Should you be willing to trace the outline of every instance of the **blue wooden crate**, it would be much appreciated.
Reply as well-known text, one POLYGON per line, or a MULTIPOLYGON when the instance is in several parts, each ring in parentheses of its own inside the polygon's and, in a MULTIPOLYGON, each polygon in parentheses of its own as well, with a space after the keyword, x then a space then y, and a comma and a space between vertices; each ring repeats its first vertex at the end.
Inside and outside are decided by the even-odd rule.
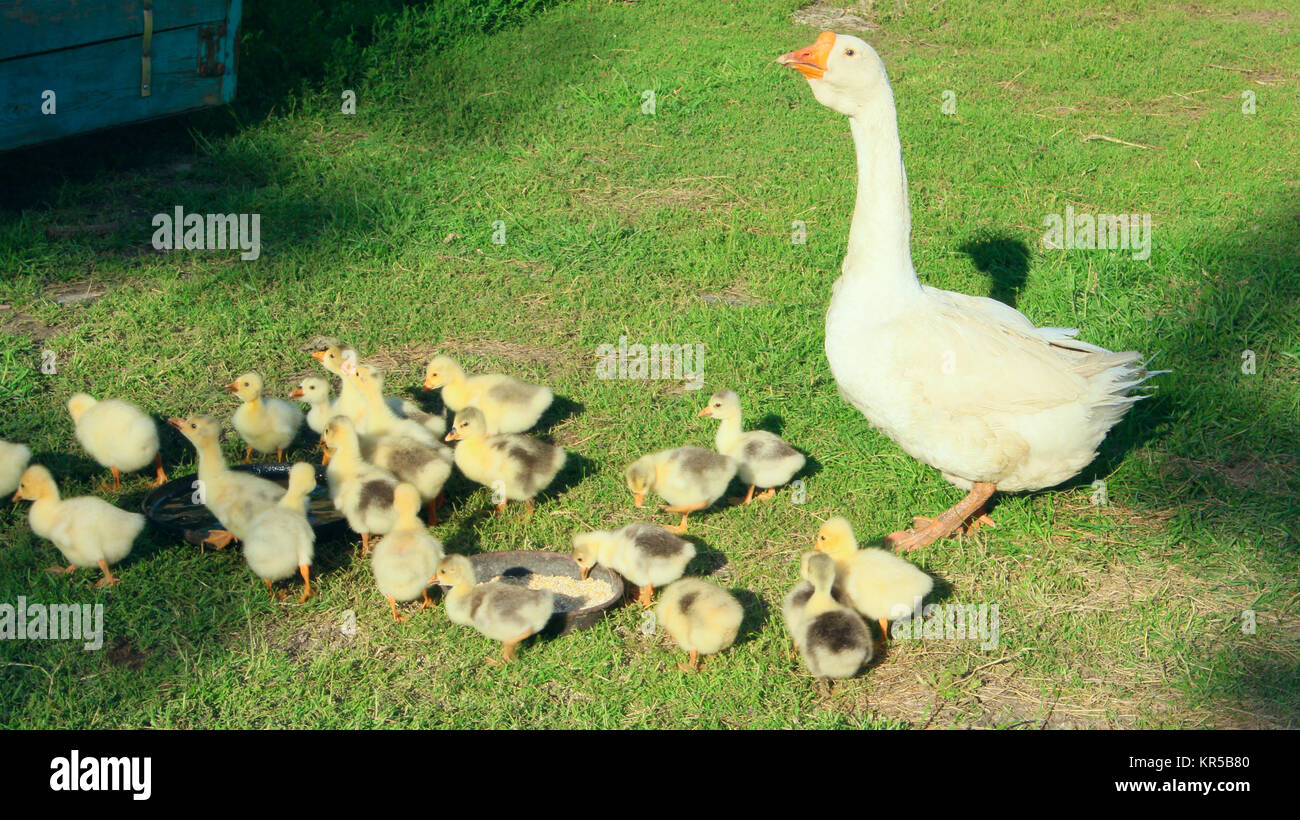
POLYGON ((0 0, 0 151, 21 146, 229 102, 235 97, 237 42, 242 0, 0 0))

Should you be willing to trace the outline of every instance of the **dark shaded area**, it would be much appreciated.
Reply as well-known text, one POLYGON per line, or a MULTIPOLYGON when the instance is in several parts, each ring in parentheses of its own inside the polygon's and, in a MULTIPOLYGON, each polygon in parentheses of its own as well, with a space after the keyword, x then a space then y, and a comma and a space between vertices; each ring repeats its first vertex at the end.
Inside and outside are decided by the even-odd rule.
POLYGON ((765 601, 752 591, 741 588, 732 588, 728 590, 737 600, 743 608, 743 618, 735 641, 733 646, 740 646, 756 638, 760 633, 764 625, 769 619, 770 608, 765 601))
POLYGON ((320 89, 360 90, 376 55, 370 50, 386 32, 385 63, 435 54, 469 33, 496 33, 564 1, 560 0, 252 0, 243 6, 238 48, 237 99, 230 105, 116 127, 0 154, 0 212, 47 205, 64 185, 92 182, 105 174, 155 171, 161 166, 196 160, 209 142, 225 137, 291 108, 320 89))
POLYGON ((958 250, 969 255, 977 270, 989 275, 991 279, 989 297, 1015 308, 1018 294, 1027 282, 1030 256, 1029 247, 1021 240, 1006 236, 987 236, 966 241, 958 250))
POLYGON ((548 432, 565 420, 578 415, 585 411, 585 405, 566 396, 555 395, 551 404, 543 414, 530 433, 539 432, 548 432))
POLYGON ((688 532, 680 537, 694 544, 696 549, 696 553, 689 563, 684 574, 688 576, 707 576, 711 575, 728 564, 728 558, 721 550, 711 547, 699 537, 688 532))

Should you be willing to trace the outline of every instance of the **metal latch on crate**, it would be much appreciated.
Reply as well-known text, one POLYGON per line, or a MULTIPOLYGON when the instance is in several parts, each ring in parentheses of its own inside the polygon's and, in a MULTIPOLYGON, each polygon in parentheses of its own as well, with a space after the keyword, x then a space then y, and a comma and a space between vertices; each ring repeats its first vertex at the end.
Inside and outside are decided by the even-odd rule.
POLYGON ((197 74, 201 77, 223 76, 225 68, 224 63, 217 61, 217 57, 220 52, 221 43, 226 34, 226 26, 224 22, 217 24, 199 26, 199 49, 197 74))
POLYGON ((151 95, 151 48, 153 28, 152 0, 143 0, 143 23, 142 56, 141 97, 147 97, 151 95))

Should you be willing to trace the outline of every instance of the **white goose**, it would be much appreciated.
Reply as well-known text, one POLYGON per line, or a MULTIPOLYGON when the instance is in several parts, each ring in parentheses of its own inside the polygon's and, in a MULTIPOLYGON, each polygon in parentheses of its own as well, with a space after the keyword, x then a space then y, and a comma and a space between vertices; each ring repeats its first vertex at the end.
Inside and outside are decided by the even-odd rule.
POLYGON ((910 212, 894 102, 884 65, 874 50, 860 38, 823 31, 812 46, 780 56, 779 61, 805 76, 818 102, 849 117, 858 162, 858 188, 847 251, 827 314, 825 351, 841 394, 908 454, 933 467, 968 496, 935 519, 915 518, 915 529, 891 534, 890 541, 907 551, 951 534, 981 512, 995 490, 1016 491, 1049 488, 1074 476, 1090 463, 1107 432, 1141 396, 1131 391, 1149 376, 1138 352, 1115 352, 1075 339, 1076 329, 1038 328, 1018 311, 998 301, 922 286, 909 256, 910 212))

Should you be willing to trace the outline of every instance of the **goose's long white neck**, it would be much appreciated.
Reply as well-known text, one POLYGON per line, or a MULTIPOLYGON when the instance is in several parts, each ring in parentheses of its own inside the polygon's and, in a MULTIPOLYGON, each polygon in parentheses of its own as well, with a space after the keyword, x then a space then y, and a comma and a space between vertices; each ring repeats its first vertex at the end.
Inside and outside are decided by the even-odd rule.
POLYGON ((884 91, 848 120, 855 144, 858 169, 858 186, 847 251, 842 267, 842 276, 836 287, 836 301, 856 314, 881 315, 899 308, 922 292, 910 259, 910 209, 894 101, 886 83, 884 91))

